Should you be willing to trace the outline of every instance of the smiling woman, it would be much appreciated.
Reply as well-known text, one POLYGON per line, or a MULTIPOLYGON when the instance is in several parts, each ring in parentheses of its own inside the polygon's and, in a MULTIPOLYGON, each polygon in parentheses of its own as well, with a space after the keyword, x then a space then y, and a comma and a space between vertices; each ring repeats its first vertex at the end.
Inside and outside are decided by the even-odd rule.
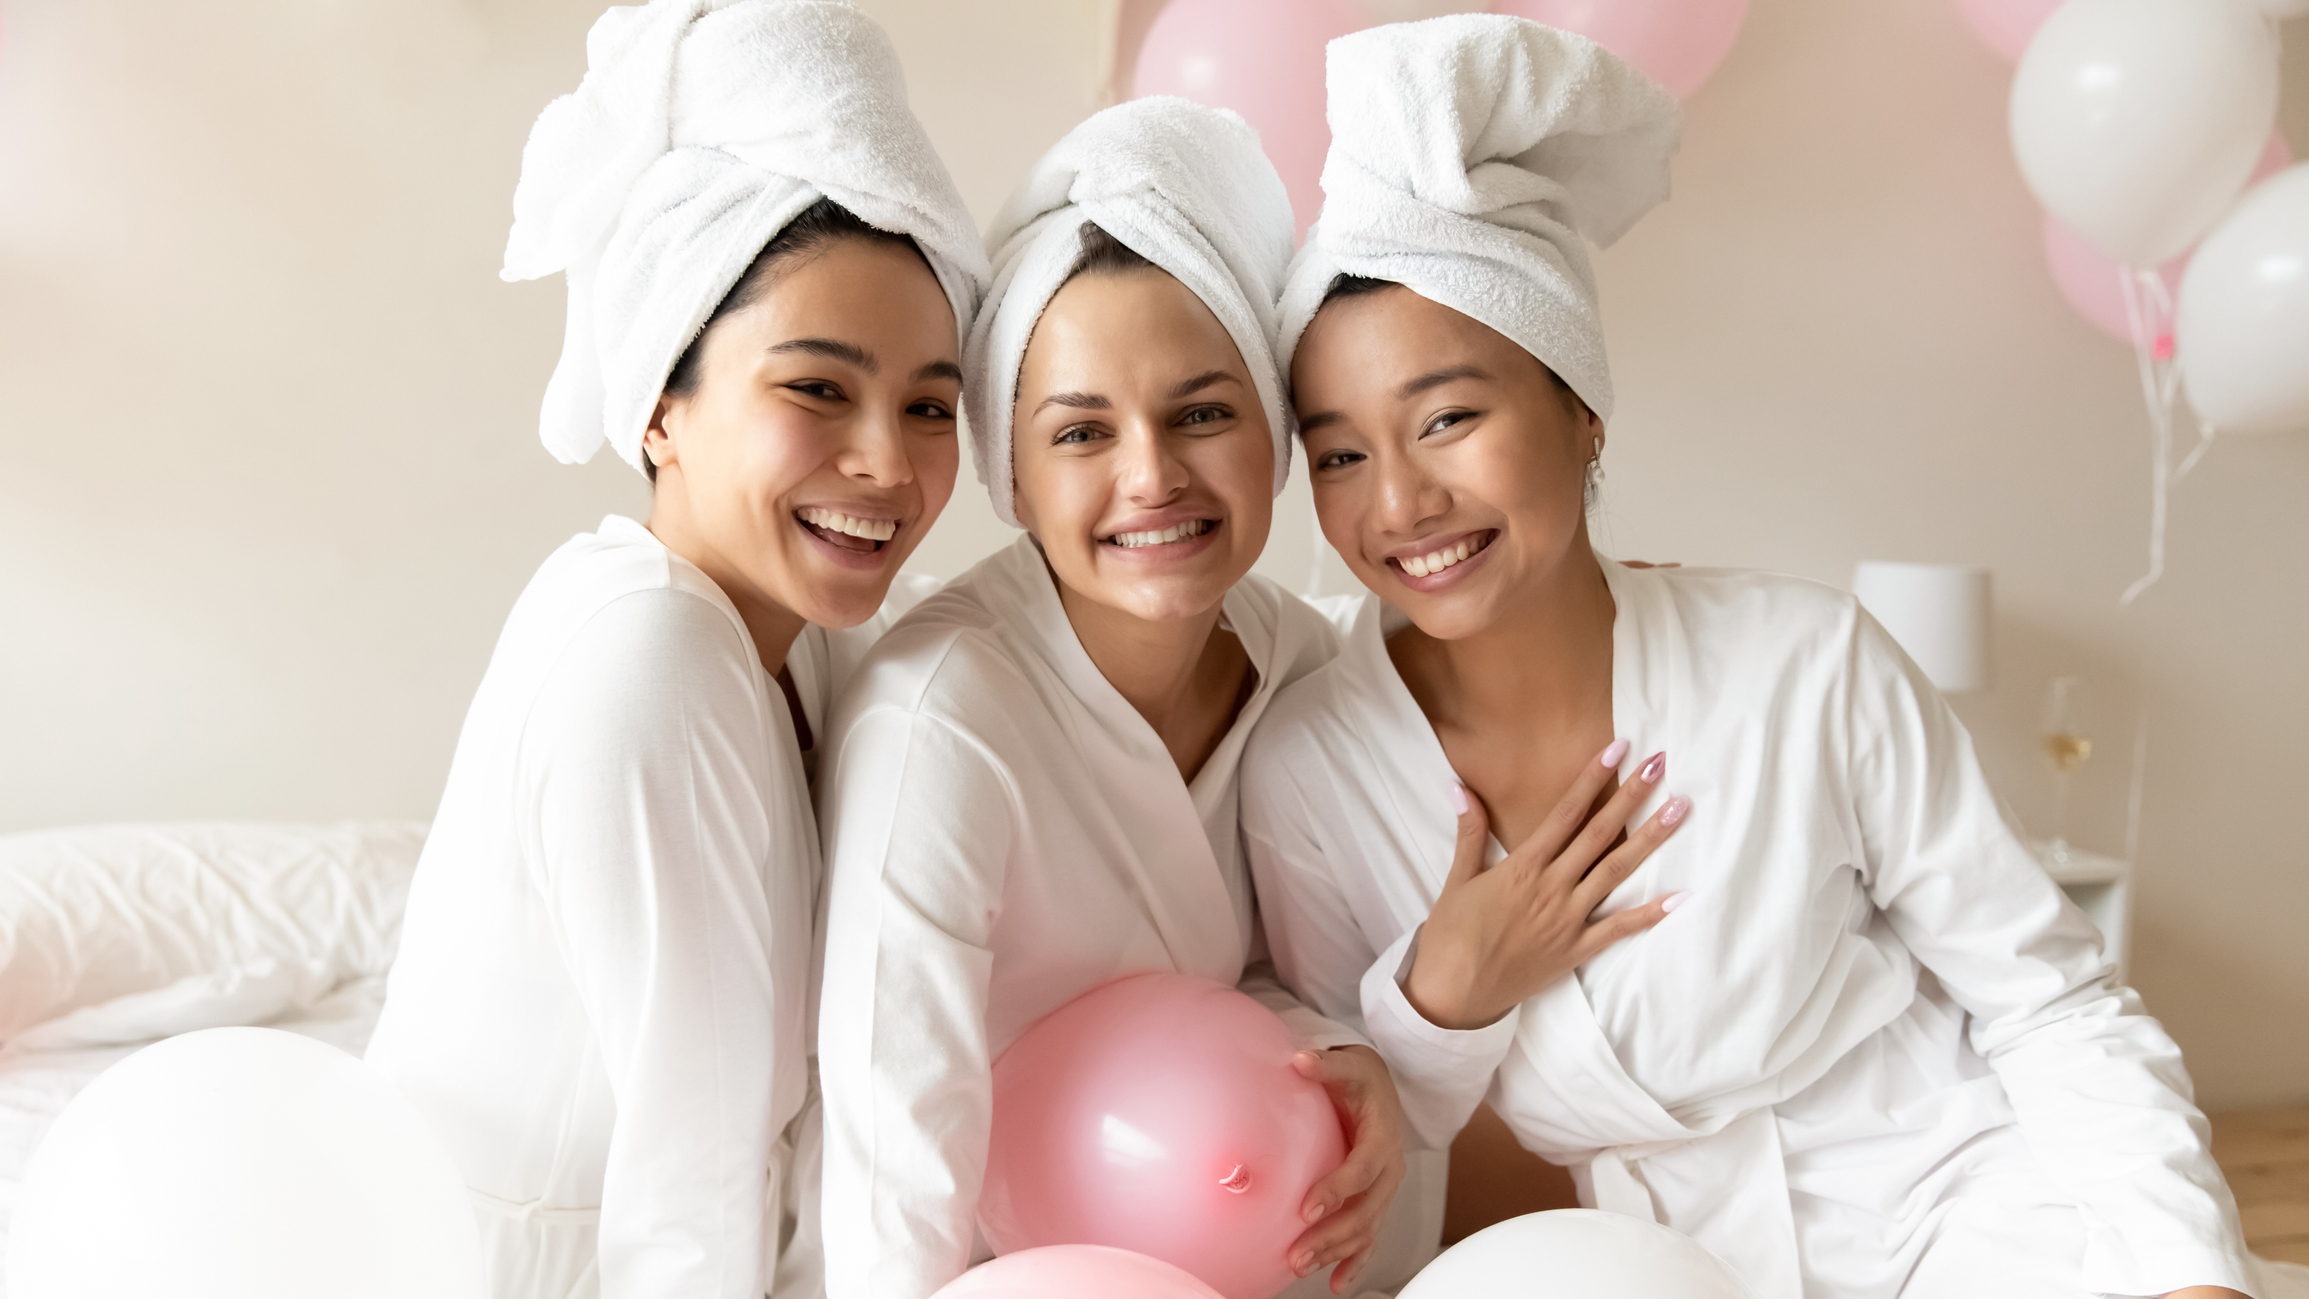
POLYGON ((888 598, 900 567, 949 498, 958 463, 959 339, 986 276, 971 221, 910 114, 889 42, 850 6, 825 0, 743 0, 612 9, 593 29, 585 82, 541 115, 526 153, 506 271, 512 278, 567 272, 571 319, 540 424, 548 448, 582 461, 606 442, 655 481, 648 525, 613 516, 547 558, 511 612, 467 718, 411 890, 384 1011, 368 1052, 445 1142, 472 1194, 493 1296, 503 1299, 809 1294, 818 1285, 806 1013, 819 857, 808 787, 809 749, 845 670, 905 600, 888 598))
POLYGON ((1526 1148, 1573 1170, 1584 1204, 1682 1230, 1766 1293, 1834 1299, 2107 1294, 2277 1299, 2302 1285, 2248 1255, 2176 1046, 2110 967, 2099 935, 2045 874, 1988 787, 1965 731, 1926 678, 1848 594, 1773 573, 1635 568, 1596 554, 1586 528, 1585 467, 1601 450, 1613 395, 1585 241, 1615 237, 1664 194, 1676 109, 1663 91, 1580 37, 1488 14, 1371 29, 1332 46, 1327 206, 1285 293, 1285 343, 1323 530, 1370 591, 1338 658, 1277 700, 1245 760, 1244 825, 1283 976, 1328 1014, 1354 1007, 1399 1078, 1411 1127, 1427 1141, 1448 1141, 1485 1096, 1526 1148), (1591 873, 1561 853, 1626 837, 1591 873))
POLYGON ((1329 1088, 1351 1127, 1352 1154, 1294 1205, 1309 1225, 1279 1256, 1311 1289, 1400 1284, 1432 1252, 1440 1222, 1439 1177, 1388 1214, 1404 1172, 1398 1111, 1386 1069, 1353 1030, 1309 1013, 1271 978, 1240 842, 1236 770, 1246 737, 1276 690, 1329 658, 1337 635, 1313 609, 1251 573, 1287 462, 1287 418, 1267 336, 1293 227, 1280 182, 1240 118, 1177 100, 1144 99, 1099 113, 1058 143, 995 222, 999 286, 973 325, 966 370, 977 467, 997 512, 1028 534, 924 602, 874 648, 835 714, 821 804, 830 881, 819 1055, 825 1080, 828 1289, 833 1299, 925 1299, 969 1266, 993 1116, 991 1062, 1041 1016, 1122 975, 1176 971, 1241 987, 1283 1016, 1304 1048, 1297 1067, 1329 1088))

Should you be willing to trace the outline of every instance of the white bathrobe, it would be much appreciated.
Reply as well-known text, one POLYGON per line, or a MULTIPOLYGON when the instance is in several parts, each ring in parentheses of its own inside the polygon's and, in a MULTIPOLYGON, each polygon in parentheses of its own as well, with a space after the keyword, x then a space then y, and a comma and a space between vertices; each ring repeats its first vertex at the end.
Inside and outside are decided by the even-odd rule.
MULTIPOLYGON (((1037 546, 1024 537, 926 600, 870 653, 835 712, 821 794, 829 889, 819 1053, 825 1099, 824 1219, 828 1290, 833 1299, 924 1299, 986 1254, 973 1242, 991 1118, 991 1064, 1031 1023, 1081 994, 1128 974, 1172 970, 1237 985, 1279 1012, 1304 1044, 1321 1048, 1362 1039, 1306 1010, 1266 976, 1238 823, 1237 766, 1247 735, 1278 690, 1334 654, 1338 633, 1318 612, 1259 577, 1247 578, 1225 598, 1224 615, 1259 676, 1236 722, 1191 783, 1183 780, 1158 735, 1102 675, 1076 638, 1037 546)), ((1432 1208, 1423 1224, 1397 1214, 1388 1241, 1403 1275, 1422 1263, 1440 1227, 1440 1198, 1406 1190, 1405 1204, 1432 1208)))
POLYGON ((1635 762, 1666 749, 1670 790, 1693 797, 1688 823, 1604 903, 1606 913, 1688 889, 1690 899, 1653 931, 1615 946, 1488 1028, 1448 1033, 1411 1010, 1399 982, 1453 856, 1452 767, 1384 650, 1402 615, 1368 598, 1336 662, 1288 689, 1268 711, 1245 759, 1243 825, 1281 977, 1321 1012, 1363 1026, 1394 1068, 1424 1141, 1446 1144, 1486 1092, 1526 1147, 1573 1170, 1585 1204, 1656 1220, 1688 1233, 1741 1271, 1766 1299, 1950 1299, 2157 1294, 2192 1283, 2256 1292, 2233 1201, 2213 1161, 2177 1047, 2111 972, 2098 935, 2033 860, 1982 777, 1965 732, 1919 672, 1848 595, 1799 579, 1730 571, 1629 569, 1603 561, 1614 602, 1613 724, 1635 762))
MULTIPOLYGON (((800 1114, 810 1093, 805 1014, 819 853, 803 758, 784 696, 724 592, 632 520, 614 516, 554 552, 511 612, 460 735, 441 804, 413 880, 398 957, 368 1059, 389 1074, 446 1145, 471 1191, 496 1299, 758 1299, 819 1291, 811 1240, 781 1264, 778 1245, 812 1188, 787 1193, 800 1114)), ((814 731, 836 686, 886 621, 926 592, 925 579, 904 579, 874 624, 840 633, 807 628, 786 661, 814 731)))

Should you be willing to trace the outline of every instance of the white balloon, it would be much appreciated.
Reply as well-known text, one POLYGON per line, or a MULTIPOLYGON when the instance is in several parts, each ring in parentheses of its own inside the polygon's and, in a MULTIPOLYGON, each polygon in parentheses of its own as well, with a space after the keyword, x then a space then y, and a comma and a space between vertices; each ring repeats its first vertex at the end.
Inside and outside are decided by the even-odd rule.
POLYGON ((1710 1252, 1674 1230, 1629 1216, 1588 1210, 1559 1210, 1523 1216, 1487 1227, 1446 1250, 1400 1291, 1400 1299, 1703 1299, 1757 1299, 1755 1291, 1710 1252))
POLYGON ((269 1029, 221 1028, 174 1037, 137 1052, 97 1077, 60 1114, 26 1167, 10 1240, 9 1295, 19 1299, 484 1299, 485 1287, 469 1197, 447 1155, 387 1079, 340 1050, 301 1036, 269 1029))
POLYGON ((2245 186, 2274 123, 2280 81, 2278 41, 2267 19, 2246 0, 2070 0, 2048 18, 2022 58, 2012 91, 2011 128, 2015 152, 2027 184, 2050 213, 2109 257, 2128 266, 2153 267, 2185 251, 2215 224, 2245 186))
POLYGON ((2206 422, 2222 433, 2309 429, 2309 162, 2266 179, 2197 250, 2182 280, 2175 323, 2176 351, 2192 404, 2206 422))

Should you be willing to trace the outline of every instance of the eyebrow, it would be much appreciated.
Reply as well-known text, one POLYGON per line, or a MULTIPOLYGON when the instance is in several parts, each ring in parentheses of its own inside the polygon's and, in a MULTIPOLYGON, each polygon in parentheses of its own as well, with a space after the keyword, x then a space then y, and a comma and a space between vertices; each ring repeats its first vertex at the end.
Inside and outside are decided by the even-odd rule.
POLYGON ((1107 410, 1112 408, 1112 403, 1104 396, 1091 393, 1070 391, 1051 394, 1042 400, 1035 408, 1036 412, 1051 405, 1085 410, 1107 410))
POLYGON ((1486 379, 1492 378, 1488 373, 1475 366, 1463 364, 1434 370, 1418 376, 1399 386, 1394 393, 1396 400, 1404 400, 1451 382, 1467 378, 1486 379))
POLYGON ((800 353, 845 362, 872 374, 878 373, 878 363, 872 355, 855 344, 839 340, 817 337, 806 337, 781 342, 766 349, 768 354, 800 353))
POLYGON ((1223 370, 1212 370, 1183 381, 1173 387, 1166 396, 1171 400, 1178 400, 1216 384, 1233 381, 1239 382, 1234 376, 1223 370))
POLYGON ((915 372, 912 380, 919 382, 931 379, 949 379, 959 384, 965 380, 960 365, 951 360, 940 360, 926 364, 915 372))

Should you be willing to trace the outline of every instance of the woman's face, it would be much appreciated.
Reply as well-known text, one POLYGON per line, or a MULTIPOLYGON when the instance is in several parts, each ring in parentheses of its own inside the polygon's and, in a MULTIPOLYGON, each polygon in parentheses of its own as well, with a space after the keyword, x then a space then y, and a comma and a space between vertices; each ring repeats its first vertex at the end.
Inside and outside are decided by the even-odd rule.
POLYGON ((1504 616, 1528 610, 1528 599, 1585 543, 1584 488, 1586 465, 1602 445, 1603 425, 1522 347, 1475 320, 1400 287, 1332 300, 1312 321, 1293 360, 1293 382, 1321 529, 1367 587, 1405 611, 1424 632, 1439 639, 1457 639, 1487 629, 1504 616))
POLYGON ((653 515, 677 510, 688 538, 714 561, 700 564, 737 599, 760 598, 824 627, 853 627, 878 611, 892 580, 950 498, 957 471, 958 347, 952 307, 929 269, 911 249, 844 237, 773 267, 774 282, 755 303, 718 321, 701 340, 700 380, 689 396, 666 396, 645 442, 659 469, 653 515))
POLYGON ((1192 618, 1212 610, 1250 569, 1265 545, 1271 517, 1274 456, 1270 425, 1247 368, 1229 334, 1201 299, 1165 272, 1078 275, 1055 295, 1041 315, 1022 361, 1013 432, 1016 510, 1021 523, 1037 538, 1060 585, 1097 604, 1148 621, 1192 618))

